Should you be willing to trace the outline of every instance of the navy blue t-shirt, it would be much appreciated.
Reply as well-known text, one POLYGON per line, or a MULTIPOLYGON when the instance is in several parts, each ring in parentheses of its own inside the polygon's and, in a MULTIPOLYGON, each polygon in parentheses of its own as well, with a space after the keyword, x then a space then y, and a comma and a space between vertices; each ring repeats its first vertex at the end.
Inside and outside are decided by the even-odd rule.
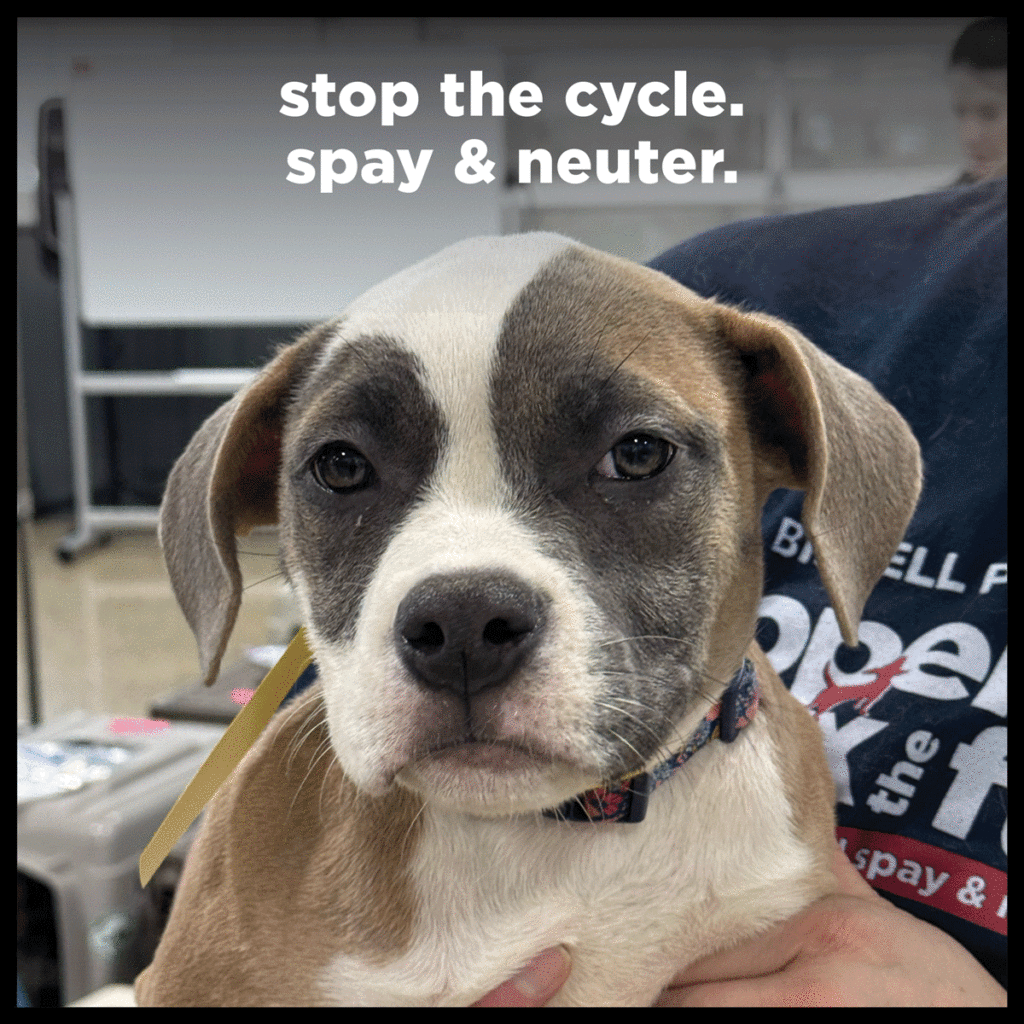
MULTIPOLYGON (((839 841, 866 879, 894 903, 952 934, 1006 986, 1006 866, 1007 798, 1006 733, 1006 645, 1007 181, 1002 180, 886 202, 743 221, 689 239, 649 264, 700 294, 780 316, 838 360, 867 377, 910 423, 922 448, 925 489, 902 545, 866 605, 856 651, 844 647, 800 521, 802 493, 777 490, 764 508, 766 593, 757 637, 790 690, 818 717, 837 784, 839 841)), ((864 496, 849 494, 852 515, 864 496)))

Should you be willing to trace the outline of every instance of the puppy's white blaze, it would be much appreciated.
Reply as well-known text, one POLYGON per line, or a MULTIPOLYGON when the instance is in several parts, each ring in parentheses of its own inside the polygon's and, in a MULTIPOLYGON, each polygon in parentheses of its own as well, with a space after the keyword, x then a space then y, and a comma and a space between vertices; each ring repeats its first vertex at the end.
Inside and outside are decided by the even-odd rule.
MULTIPOLYGON (((319 367, 324 368, 351 339, 363 335, 385 335, 418 356, 425 370, 427 390, 440 407, 451 430, 462 437, 477 439, 491 437, 488 388, 492 358, 506 311, 518 294, 548 260, 575 243, 563 236, 540 232, 512 238, 498 236, 469 239, 455 244, 380 283, 356 299, 344 310, 339 339, 325 348, 319 367)), ((482 465, 481 452, 475 451, 461 460, 460 480, 471 480, 482 465)))
POLYGON ((434 713, 433 700, 412 681, 395 648, 394 627, 398 606, 414 586, 431 575, 473 569, 511 572, 550 598, 546 635, 529 672, 517 681, 500 711, 495 712, 494 723, 511 737, 549 744, 554 736, 565 759, 582 764, 598 764, 604 751, 596 749, 586 713, 600 697, 603 681, 589 669, 590 647, 580 639, 605 636, 609 627, 587 593, 566 574, 565 567, 537 550, 530 533, 509 512, 495 506, 485 510, 448 497, 435 497, 414 510, 390 542, 365 592, 352 645, 341 646, 314 642, 326 679, 337 681, 324 687, 331 735, 340 761, 355 783, 377 794, 388 786, 416 748, 424 722, 434 713))
POLYGON ((520 680, 520 697, 503 713, 536 737, 564 736, 566 755, 593 762, 598 757, 580 711, 592 706, 601 684, 588 670, 588 653, 578 638, 602 636, 607 624, 582 587, 573 584, 562 566, 538 552, 530 533, 511 514, 500 473, 490 409, 491 367, 507 308, 546 262, 575 243, 559 235, 537 233, 514 239, 499 237, 471 239, 454 245, 370 289, 346 309, 337 340, 326 348, 320 365, 326 367, 344 345, 359 336, 384 335, 417 356, 423 368, 425 389, 441 410, 448 438, 425 500, 400 527, 375 570, 363 600, 353 643, 345 650, 316 643, 325 672, 336 680, 359 680, 358 685, 325 686, 329 717, 338 755, 354 781, 373 790, 389 783, 416 745, 424 718, 432 714, 429 696, 419 693, 394 648, 394 623, 399 604, 417 583, 433 574, 469 569, 510 571, 551 597, 551 619, 532 679, 520 680), (542 690, 545 701, 528 701, 542 690))

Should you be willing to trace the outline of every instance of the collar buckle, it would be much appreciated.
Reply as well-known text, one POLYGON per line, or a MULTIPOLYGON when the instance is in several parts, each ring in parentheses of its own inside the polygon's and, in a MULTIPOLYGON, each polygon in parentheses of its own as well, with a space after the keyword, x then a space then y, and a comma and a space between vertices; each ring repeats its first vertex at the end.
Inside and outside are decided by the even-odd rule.
POLYGON ((639 823, 645 819, 651 794, 658 785, 668 779, 698 750, 715 736, 725 743, 733 743, 741 729, 747 725, 757 710, 760 698, 760 686, 752 663, 746 658, 719 701, 708 713, 685 747, 672 757, 649 772, 641 772, 618 783, 586 791, 554 808, 542 812, 544 816, 563 821, 579 822, 616 821, 639 823))
POLYGON ((631 823, 637 823, 643 821, 646 815, 650 796, 654 789, 654 781, 650 772, 644 772, 631 779, 628 792, 628 807, 625 811, 622 820, 631 823))

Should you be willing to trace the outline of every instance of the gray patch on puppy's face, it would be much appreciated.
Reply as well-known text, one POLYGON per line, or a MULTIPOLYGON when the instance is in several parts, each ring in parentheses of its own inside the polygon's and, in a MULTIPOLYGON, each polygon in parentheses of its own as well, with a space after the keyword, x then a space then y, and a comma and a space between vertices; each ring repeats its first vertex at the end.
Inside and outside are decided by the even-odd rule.
POLYGON ((294 583, 316 579, 317 592, 311 604, 312 623, 320 636, 329 641, 351 640, 361 598, 389 540, 419 498, 437 462, 447 433, 440 412, 424 387, 419 360, 392 339, 377 336, 351 339, 296 395, 286 435, 282 487, 280 531, 286 570, 294 583), (336 443, 364 457, 372 475, 366 486, 348 493, 332 493, 319 484, 313 467, 318 454, 336 443))
POLYGON ((626 767, 636 767, 636 750, 646 758, 673 741, 672 730, 699 692, 714 597, 716 557, 707 541, 715 515, 722 460, 720 436, 713 426, 676 396, 631 373, 628 359, 618 367, 601 348, 607 332, 625 321, 642 300, 638 295, 618 294, 588 257, 570 253, 551 262, 522 292, 507 314, 499 342, 492 375, 492 412, 503 472, 540 549, 570 567, 617 633, 592 649, 593 671, 604 678, 607 698, 597 712, 597 730, 619 750, 626 767), (594 470, 602 458, 621 438, 637 432, 664 438, 677 448, 671 461, 659 474, 643 480, 608 479, 594 470))

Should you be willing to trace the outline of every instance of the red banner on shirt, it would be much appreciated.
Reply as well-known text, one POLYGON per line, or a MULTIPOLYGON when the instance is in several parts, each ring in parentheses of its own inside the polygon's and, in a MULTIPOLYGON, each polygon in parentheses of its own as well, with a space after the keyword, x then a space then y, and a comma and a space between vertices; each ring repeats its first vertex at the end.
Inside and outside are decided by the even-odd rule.
POLYGON ((853 828, 839 827, 835 833, 848 858, 872 887, 934 907, 1003 935, 1007 934, 1007 874, 980 862, 904 836, 853 828))

